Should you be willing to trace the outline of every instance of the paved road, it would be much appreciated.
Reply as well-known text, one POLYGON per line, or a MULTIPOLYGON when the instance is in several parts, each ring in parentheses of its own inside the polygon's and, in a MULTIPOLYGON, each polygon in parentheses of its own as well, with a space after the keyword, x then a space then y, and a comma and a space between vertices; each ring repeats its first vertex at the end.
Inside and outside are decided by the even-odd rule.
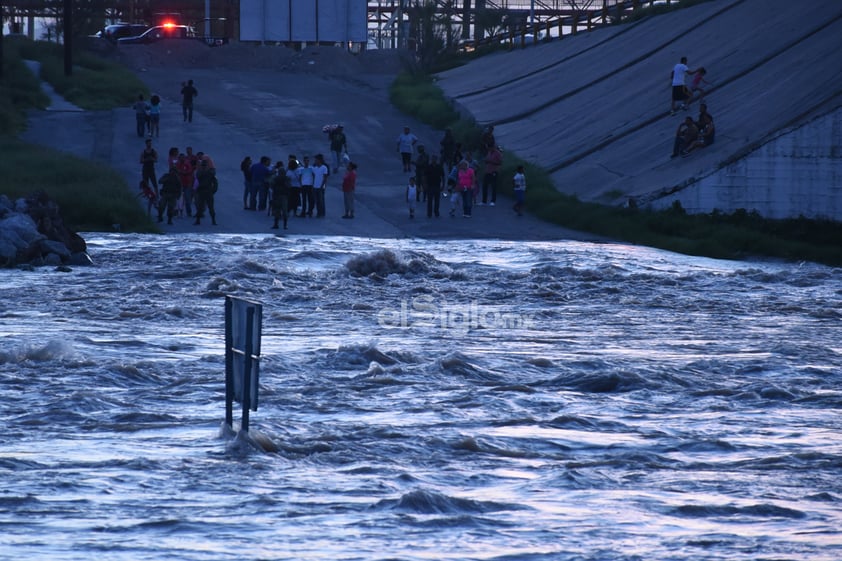
MULTIPOLYGON (((475 208, 473 219, 443 217, 428 219, 421 211, 410 221, 403 198, 408 174, 402 173, 395 140, 405 124, 411 127, 424 144, 437 150, 441 134, 403 116, 388 102, 388 86, 392 76, 375 74, 346 79, 291 73, 189 69, 181 73, 165 69, 144 71, 139 74, 146 84, 163 99, 160 137, 153 140, 161 158, 171 146, 207 152, 215 161, 221 186, 216 198, 218 227, 205 224, 194 226, 189 218, 176 219, 176 225, 163 227, 167 233, 206 231, 241 233, 278 232, 270 229, 272 220, 264 214, 242 210, 243 180, 238 166, 245 155, 271 157, 273 161, 292 155, 328 153, 327 135, 321 131, 324 124, 341 123, 346 127, 350 155, 359 166, 355 220, 342 220, 341 173, 330 178, 327 196, 327 218, 291 218, 288 234, 354 235, 367 237, 486 238, 544 240, 565 239, 597 239, 596 237, 556 226, 527 215, 518 218, 511 210, 512 201, 502 197, 497 206, 475 208), (183 123, 179 98, 180 82, 192 78, 199 92, 192 123, 183 123)), ((136 136, 132 109, 127 108, 104 112, 47 111, 34 114, 24 140, 51 146, 105 163, 120 171, 133 189, 140 179, 139 157, 144 141, 136 136)))

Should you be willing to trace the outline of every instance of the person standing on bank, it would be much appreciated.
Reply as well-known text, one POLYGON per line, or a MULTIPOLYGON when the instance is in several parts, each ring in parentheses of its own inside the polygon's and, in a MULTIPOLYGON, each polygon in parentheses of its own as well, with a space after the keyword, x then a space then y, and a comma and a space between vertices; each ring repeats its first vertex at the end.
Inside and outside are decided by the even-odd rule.
POLYGON ((290 154, 288 158, 287 170, 286 172, 289 182, 288 211, 292 211, 293 216, 303 216, 303 211, 301 182, 301 178, 298 172, 300 164, 297 158, 294 154, 290 154))
POLYGON ((136 132, 138 137, 142 137, 145 135, 147 119, 147 115, 149 111, 149 105, 145 102, 143 94, 139 94, 137 100, 132 107, 135 112, 136 118, 136 132))
POLYGON ((326 213, 325 200, 326 183, 329 175, 329 169, 325 163, 323 154, 316 154, 313 170, 314 176, 314 189, 317 212, 317 217, 325 217, 326 213))
POLYGON ((243 174, 244 183, 243 200, 243 210, 248 210, 248 203, 251 181, 251 168, 253 164, 250 156, 246 156, 241 163, 240 169, 243 174))
POLYGON ((463 213, 463 217, 467 218, 471 217, 474 188, 476 182, 474 170, 465 159, 458 165, 457 184, 457 190, 462 193, 463 213))
POLYGON ((498 146, 489 146, 485 158, 485 172, 483 177, 482 190, 482 200, 481 204, 485 205, 488 201, 489 187, 491 192, 490 202, 490 206, 496 205, 496 195, 499 170, 502 164, 502 154, 498 146))
POLYGON ((288 214, 290 198, 290 181, 282 161, 279 160, 271 177, 271 201, 270 206, 273 223, 272 229, 279 229, 279 220, 283 219, 283 229, 288 229, 288 214))
POLYGON ((140 156, 140 162, 142 165, 142 183, 151 184, 157 197, 159 193, 158 181, 156 177, 155 166, 157 162, 157 151, 153 148, 151 139, 146 139, 145 143, 145 147, 140 156))
POLYGON ((214 171, 209 168, 209 163, 205 160, 201 160, 196 175, 197 184, 196 193, 196 212, 194 225, 200 225, 200 221, 203 216, 206 208, 212 220, 212 225, 217 225, 215 218, 214 199, 214 195, 218 188, 218 183, 214 171))
POLYGON ((526 179, 523 165, 519 165, 513 178, 513 190, 515 198, 515 202, 513 209, 517 214, 518 216, 522 216, 523 209, 525 204, 526 179))
POLYGON ((429 157, 424 146, 419 144, 417 147, 417 157, 414 163, 415 167, 415 173, 417 193, 416 201, 421 202, 426 200, 426 175, 429 164, 429 157))
POLYGON ((356 173, 357 165, 350 161, 347 166, 347 170, 343 179, 342 186, 345 213, 341 218, 350 219, 354 218, 354 204, 355 188, 357 175, 356 173))
POLYGON ((404 172, 412 172, 412 158, 414 147, 418 140, 416 136, 411 132, 409 127, 404 127, 403 132, 397 139, 397 149, 401 156, 404 172))
POLYGON ((680 102, 680 108, 685 110, 688 96, 685 80, 687 74, 695 74, 697 70, 690 70, 687 65, 687 57, 682 57, 679 63, 674 66, 671 76, 672 92, 671 115, 674 115, 676 111, 676 105, 680 102))
POLYGON ((445 178, 444 172, 435 155, 431 155, 429 165, 426 172, 427 207, 427 218, 434 216, 439 217, 441 195, 445 178))
POLYGON ((270 167, 271 159, 267 156, 262 156, 258 162, 252 165, 251 170, 251 182, 248 207, 249 210, 265 210, 266 206, 267 186, 267 182, 272 171, 270 167))
POLYGON ((160 96, 153 94, 150 99, 149 124, 149 136, 158 138, 160 133, 160 117, 161 103, 160 96))
POLYGON ((167 214, 167 224, 172 225, 172 219, 176 214, 176 208, 178 199, 181 194, 181 183, 179 178, 177 169, 173 166, 160 178, 161 190, 161 195, 159 199, 158 214, 158 223, 163 222, 163 216, 165 209, 167 214))
POLYGON ((347 150, 347 141, 343 126, 339 124, 330 134, 330 149, 333 159, 333 173, 338 173, 338 169, 342 163, 343 155, 347 150))
POLYGON ((185 84, 183 86, 181 90, 182 100, 182 105, 184 122, 192 122, 193 112, 193 99, 198 96, 198 92, 193 83, 192 79, 185 84))
POLYGON ((312 217, 315 206, 314 181, 315 181, 314 169, 310 162, 310 157, 305 155, 303 159, 303 165, 296 170, 300 178, 302 205, 301 217, 305 216, 312 217))

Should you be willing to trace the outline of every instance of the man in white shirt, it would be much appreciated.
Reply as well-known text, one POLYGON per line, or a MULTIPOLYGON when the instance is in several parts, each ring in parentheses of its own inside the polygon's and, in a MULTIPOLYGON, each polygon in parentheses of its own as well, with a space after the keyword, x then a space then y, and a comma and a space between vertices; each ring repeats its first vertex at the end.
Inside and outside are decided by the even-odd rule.
POLYGON ((697 70, 690 70, 687 65, 687 57, 682 57, 679 63, 675 65, 671 75, 672 92, 671 115, 676 113, 676 103, 681 102, 681 109, 686 109, 687 92, 685 80, 687 74, 695 74, 697 70))
POLYGON ((297 169, 302 190, 302 211, 301 216, 305 216, 312 217, 315 204, 314 182, 315 180, 314 169, 310 163, 310 156, 304 156, 303 161, 303 165, 297 169))
POLYGON ((325 193, 327 177, 329 176, 329 170, 325 163, 323 154, 316 154, 313 170, 314 178, 314 189, 317 213, 317 217, 325 217, 325 193))
POLYGON ((401 156, 403 165, 403 172, 411 172, 412 160, 414 147, 418 140, 416 136, 410 132, 410 127, 404 127, 403 132, 397 139, 397 149, 401 156))

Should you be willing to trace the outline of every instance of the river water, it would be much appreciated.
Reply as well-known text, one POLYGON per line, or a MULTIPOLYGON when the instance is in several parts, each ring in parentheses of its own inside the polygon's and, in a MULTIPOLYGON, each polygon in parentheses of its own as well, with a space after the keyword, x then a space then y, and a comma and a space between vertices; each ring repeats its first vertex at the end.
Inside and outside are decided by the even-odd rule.
POLYGON ((86 234, 95 266, 62 273, 48 268, 0 273, 0 392, 4 424, 0 437, 0 555, 1 559, 145 561, 310 560, 837 560, 842 558, 842 270, 817 265, 719 261, 624 245, 563 242, 434 241, 229 235, 180 237, 86 234), (224 429, 224 297, 227 293, 264 304, 259 409, 251 414, 252 433, 278 448, 266 453, 224 429))

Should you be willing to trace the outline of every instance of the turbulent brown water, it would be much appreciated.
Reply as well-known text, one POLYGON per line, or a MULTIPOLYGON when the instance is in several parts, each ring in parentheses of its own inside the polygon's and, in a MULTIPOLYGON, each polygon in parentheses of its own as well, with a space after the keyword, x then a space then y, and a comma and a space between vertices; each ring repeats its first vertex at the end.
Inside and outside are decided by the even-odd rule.
POLYGON ((577 243, 378 241, 354 238, 86 235, 96 266, 63 273, 47 269, 0 274, 0 383, 4 429, 0 435, 0 558, 50 560, 464 560, 836 560, 842 558, 842 420, 842 270, 815 265, 716 261, 621 245, 577 243), (224 414, 223 299, 227 293, 264 303, 260 407, 251 416, 252 428, 277 444, 278 453, 264 453, 221 428, 224 414))

